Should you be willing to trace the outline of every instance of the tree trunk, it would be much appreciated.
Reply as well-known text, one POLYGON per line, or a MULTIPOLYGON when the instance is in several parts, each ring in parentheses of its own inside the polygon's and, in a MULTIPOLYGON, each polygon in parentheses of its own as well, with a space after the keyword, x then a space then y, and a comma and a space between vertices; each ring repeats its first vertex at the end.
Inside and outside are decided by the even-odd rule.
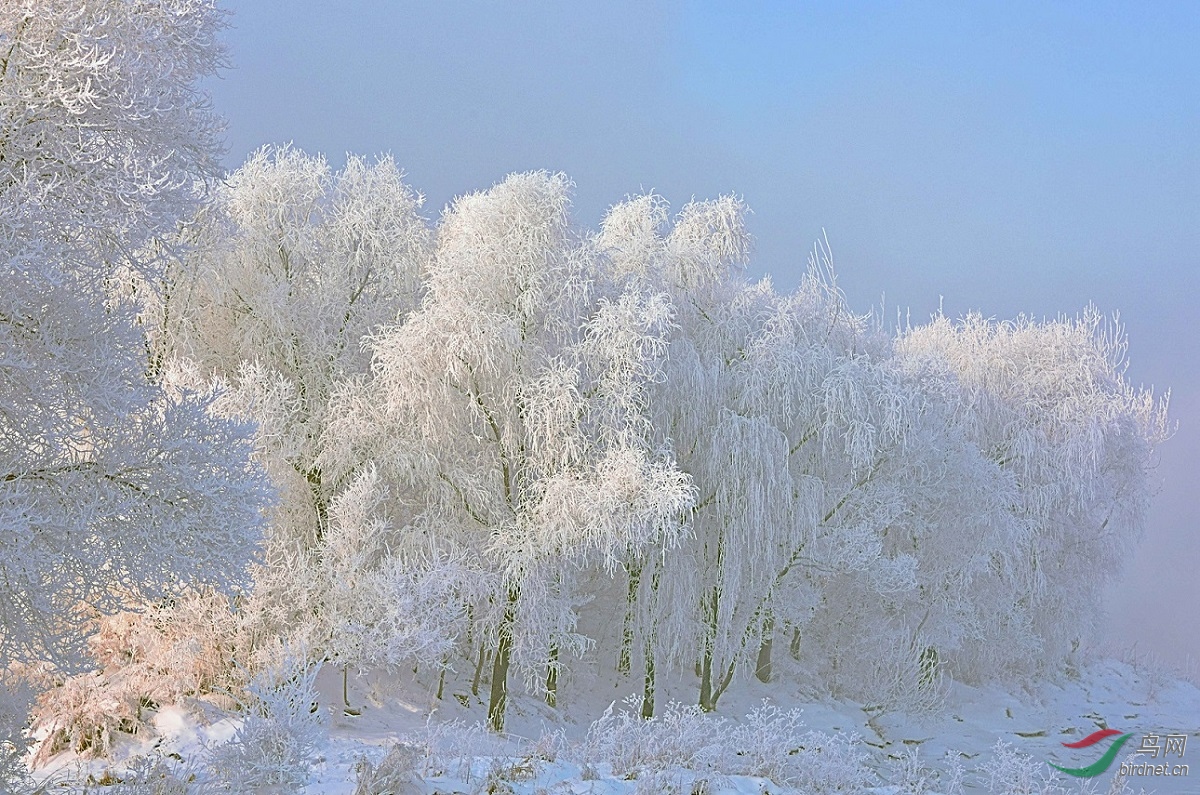
POLYGON ((710 592, 706 607, 707 619, 706 636, 703 642, 702 656, 700 664, 700 684, 699 705, 703 711, 707 712, 715 710, 716 702, 714 696, 712 672, 713 665, 714 647, 718 630, 718 613, 720 594, 720 588, 714 587, 710 592))
POLYGON ((557 691, 559 650, 557 645, 551 645, 550 658, 547 668, 546 689, 546 701, 547 705, 554 709, 557 705, 557 691))
POLYGON ((798 661, 800 658, 802 635, 799 627, 794 627, 791 641, 789 647, 789 652, 792 657, 798 661))
POLYGON ((329 508, 328 502, 325 497, 322 482, 322 474, 320 469, 315 466, 301 473, 306 479, 310 492, 316 516, 315 541, 319 544, 325 536, 329 520, 328 512, 329 508))
POLYGON ((762 635, 756 663, 756 676, 760 681, 767 683, 771 680, 772 672, 771 653, 772 655, 774 623, 772 614, 768 613, 763 622, 762 635))
MULTIPOLYGON (((657 626, 653 616, 645 630, 643 647, 644 667, 643 695, 641 712, 642 718, 648 720, 653 717, 655 705, 656 678, 655 655, 657 626)), ((656 568, 650 580, 650 604, 655 608, 658 603, 658 592, 661 574, 661 569, 656 568)))
POLYGON ((935 681, 939 666, 939 656, 936 648, 929 646, 923 649, 919 657, 920 686, 922 690, 929 689, 935 681))
POLYGON ((631 652, 633 640, 633 626, 637 597, 637 593, 642 569, 640 565, 632 564, 628 569, 629 576, 626 611, 624 618, 622 638, 617 669, 620 674, 628 674, 631 667, 631 652))
POLYGON ((361 716, 362 710, 351 707, 348 697, 348 665, 343 664, 343 710, 345 715, 350 716, 361 716))
POLYGON ((486 651, 482 643, 479 650, 478 660, 475 669, 472 684, 472 694, 478 697, 479 687, 487 657, 486 651))
POLYGON ((655 669, 654 644, 652 635, 647 637, 644 648, 645 666, 643 696, 641 710, 641 716, 647 720, 653 717, 655 703, 655 669))
POLYGON ((443 699, 444 691, 444 685, 446 670, 449 664, 449 654, 443 658, 441 668, 439 674, 439 679, 436 693, 436 697, 439 701, 443 699))
POLYGON ((503 731, 507 694, 507 675, 511 658, 513 624, 515 620, 516 604, 519 597, 519 588, 510 585, 504 614, 498 630, 498 640, 493 665, 488 717, 490 727, 497 732, 503 731))

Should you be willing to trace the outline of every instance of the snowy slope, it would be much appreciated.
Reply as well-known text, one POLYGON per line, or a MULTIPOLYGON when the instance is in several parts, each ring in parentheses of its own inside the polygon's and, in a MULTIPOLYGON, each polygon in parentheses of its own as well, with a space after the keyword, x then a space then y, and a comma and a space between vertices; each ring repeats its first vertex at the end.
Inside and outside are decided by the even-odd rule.
MULTIPOLYGON (((855 735, 869 774, 867 791, 879 793, 962 792, 1107 792, 1118 787, 1118 767, 1134 753, 1146 733, 1187 735, 1184 753, 1169 760, 1196 769, 1182 777, 1130 776, 1129 791, 1200 794, 1200 688, 1149 666, 1099 659, 1074 678, 1036 685, 1016 693, 950 684, 942 710, 918 717, 868 708, 848 701, 806 699, 797 687, 749 682, 729 691, 715 716, 689 717, 661 706, 657 714, 674 713, 660 728, 665 748, 679 750, 702 722, 723 721, 716 737, 728 732, 766 699, 783 712, 801 709, 805 728, 846 741, 855 735), (1107 772, 1086 781, 1055 772, 1046 762, 1079 768, 1095 761, 1106 744, 1080 749, 1063 748, 1102 727, 1134 734, 1107 772), (990 781, 996 771, 1007 784, 990 781)), ((510 706, 508 738, 499 740, 478 725, 486 714, 483 699, 450 687, 440 702, 433 695, 437 683, 419 675, 396 678, 378 674, 351 680, 350 698, 362 715, 346 715, 341 708, 341 674, 333 669, 322 671, 318 683, 323 730, 308 784, 297 791, 325 795, 354 792, 357 774, 368 775, 361 759, 370 760, 383 793, 388 770, 423 779, 404 791, 433 793, 472 792, 559 793, 706 792, 753 793, 797 791, 763 777, 731 774, 729 749, 691 748, 692 770, 672 764, 668 758, 640 770, 596 761, 596 733, 588 737, 588 726, 611 705, 619 715, 621 689, 633 690, 629 681, 574 682, 569 703, 557 714, 532 697, 516 698, 510 706), (412 747, 393 752, 387 764, 379 763, 398 742, 412 747)), ((210 750, 233 737, 241 719, 201 705, 163 707, 154 718, 155 733, 132 738, 120 746, 116 760, 83 762, 64 753, 38 774, 42 778, 113 780, 128 761, 142 754, 158 755, 199 771, 210 750)), ((691 700, 692 682, 667 682, 665 697, 691 700)), ((606 731, 619 732, 639 722, 609 720, 606 731)), ((647 746, 650 734, 630 738, 647 746)))

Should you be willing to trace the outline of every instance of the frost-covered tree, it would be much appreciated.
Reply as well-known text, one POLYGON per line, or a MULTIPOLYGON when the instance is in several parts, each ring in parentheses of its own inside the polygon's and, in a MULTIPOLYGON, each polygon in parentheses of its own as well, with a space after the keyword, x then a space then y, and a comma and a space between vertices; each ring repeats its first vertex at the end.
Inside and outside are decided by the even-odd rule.
POLYGON ((223 20, 212 4, 190 0, 79 2, 18 2, 0 6, 0 527, 0 667, 12 660, 49 660, 65 665, 81 662, 82 644, 96 611, 107 611, 175 589, 184 580, 226 587, 241 581, 259 531, 267 489, 260 473, 249 461, 249 428, 211 413, 212 395, 149 382, 144 344, 134 322, 138 306, 112 289, 112 276, 124 268, 152 278, 160 263, 146 253, 204 198, 200 182, 215 172, 218 124, 196 82, 221 61, 214 37, 223 20))
MULTIPOLYGON (((331 392, 338 380, 366 372, 370 358, 361 345, 362 337, 415 307, 430 236, 418 212, 422 199, 406 186, 391 157, 372 164, 352 156, 336 174, 322 156, 310 156, 289 147, 260 149, 217 190, 213 201, 184 235, 185 248, 153 291, 143 319, 152 335, 152 365, 160 369, 173 359, 184 359, 205 375, 215 374, 230 383, 246 413, 271 430, 260 439, 310 492, 307 534, 318 538, 322 532, 330 494, 315 463, 331 392)), ((291 484, 280 483, 286 494, 297 489, 291 484)))
POLYGON ((211 0, 149 0, 135 5, 127 0, 11 0, 0 8, 0 221, 6 243, 25 247, 31 239, 100 254, 109 265, 121 257, 138 259, 140 246, 151 236, 172 231, 177 221, 193 212, 198 197, 197 178, 216 174, 221 123, 197 83, 221 64, 223 55, 216 38, 224 19, 211 0))
POLYGON ((699 498, 691 513, 689 539, 668 557, 635 556, 626 561, 629 595, 618 663, 619 670, 628 670, 631 658, 640 652, 644 665, 643 712, 648 716, 653 710, 655 658, 673 651, 699 652, 702 707, 713 708, 713 665, 724 671, 727 650, 718 636, 742 634, 734 627, 750 620, 735 614, 754 598, 753 579, 774 568, 773 560, 787 544, 779 538, 793 531, 793 503, 783 435, 766 417, 736 407, 746 370, 736 365, 775 296, 768 284, 750 288, 736 271, 750 245, 742 222, 743 206, 733 197, 687 205, 669 230, 666 201, 650 195, 634 198, 609 210, 597 242, 617 271, 632 281, 667 290, 679 308, 664 379, 654 388, 657 431, 675 447, 681 467, 695 479, 699 498))
POLYGON ((960 426, 951 399, 954 384, 943 371, 909 369, 891 354, 867 368, 857 361, 853 391, 845 391, 845 372, 837 377, 843 385, 832 391, 857 406, 847 414, 871 441, 862 448, 869 462, 859 475, 846 463, 854 459, 841 445, 817 455, 832 491, 827 495, 815 541, 798 551, 780 592, 776 607, 793 629, 794 656, 829 689, 881 706, 917 709, 935 704, 940 670, 949 657, 975 642, 986 642, 979 615, 994 606, 979 604, 980 577, 1005 564, 1020 535, 1006 511, 1014 489, 980 452, 960 426))
MULTIPOLYGON (((629 569, 630 607, 623 644, 641 634, 650 696, 655 644, 678 655, 680 644, 696 657, 702 708, 712 710, 740 667, 769 680, 773 639, 778 620, 797 628, 808 616, 797 603, 821 594, 828 574, 851 569, 866 572, 881 589, 911 566, 908 558, 886 553, 877 536, 883 528, 877 476, 884 463, 900 459, 912 393, 888 375, 886 341, 868 333, 863 320, 850 313, 833 283, 829 264, 815 257, 806 278, 792 295, 779 295, 768 282, 748 284, 737 270, 748 249, 740 202, 730 198, 687 205, 667 232, 665 202, 645 195, 611 210, 599 241, 623 272, 667 289, 680 309, 664 380, 654 391, 658 431, 673 443, 681 467, 695 479, 699 495, 690 517, 691 534, 681 549, 662 560, 634 561, 629 569), (854 518, 870 512, 875 522, 854 518)), ((630 653, 623 647, 619 665, 627 667, 630 653)))
POLYGON ((346 562, 345 555, 325 555, 332 499, 337 490, 317 463, 322 436, 329 422, 329 399, 338 382, 367 372, 370 356, 361 343, 364 336, 416 307, 431 236, 418 212, 422 199, 405 184, 391 157, 368 162, 354 156, 336 173, 321 156, 311 156, 287 146, 261 149, 214 191, 214 199, 181 236, 182 249, 155 284, 139 285, 148 298, 143 320, 150 333, 153 369, 185 368, 200 383, 214 376, 225 386, 220 410, 256 422, 258 454, 280 494, 265 545, 265 563, 255 571, 255 590, 245 614, 257 635, 285 635, 315 652, 326 648, 329 629, 310 617, 328 611, 330 581, 356 579, 351 573, 331 570, 346 562))
POLYGON ((973 314, 956 323, 938 315, 927 325, 908 330, 897 342, 899 354, 908 362, 949 371, 956 385, 948 396, 967 436, 1010 483, 1008 511, 1015 526, 1014 544, 1008 556, 995 555, 976 600, 983 607, 981 633, 987 637, 963 663, 970 676, 1023 676, 1060 663, 1096 632, 1103 586, 1117 575, 1140 534, 1150 494, 1153 450, 1167 435, 1166 400, 1157 401, 1149 391, 1135 389, 1124 379, 1126 341, 1120 328, 1090 308, 1078 318, 1038 322, 1026 318, 1000 323, 973 314))
POLYGON ((490 190, 456 199, 440 221, 426 295, 420 309, 372 338, 372 376, 338 392, 322 465, 364 479, 377 469, 390 495, 376 512, 378 559, 362 563, 379 569, 398 559, 409 567, 439 556, 465 560, 482 597, 470 600, 471 588, 464 589, 462 609, 471 608, 473 636, 491 642, 492 669, 489 720, 498 731, 503 725, 510 666, 515 659, 528 678, 547 670, 546 689, 553 691, 562 656, 587 642, 573 631, 572 587, 577 566, 597 562, 612 568, 627 548, 667 544, 692 496, 689 479, 675 468, 668 452, 655 445, 647 407, 647 387, 660 376, 673 309, 663 295, 647 291, 605 292, 594 252, 571 232, 568 216, 568 182, 562 174, 515 174, 490 190))

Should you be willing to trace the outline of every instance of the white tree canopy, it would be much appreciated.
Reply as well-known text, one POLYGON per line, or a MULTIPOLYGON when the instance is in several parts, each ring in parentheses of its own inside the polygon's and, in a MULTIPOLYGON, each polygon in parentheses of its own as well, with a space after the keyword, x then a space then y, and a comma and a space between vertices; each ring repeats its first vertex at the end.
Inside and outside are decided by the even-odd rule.
POLYGON ((338 393, 322 464, 339 473, 354 472, 373 461, 392 491, 390 555, 411 559, 431 549, 465 557, 488 585, 485 599, 472 605, 479 635, 496 638, 491 715, 494 726, 502 725, 509 658, 528 670, 552 660, 558 649, 580 646, 570 631, 569 568, 591 560, 613 566, 628 547, 667 543, 691 497, 690 480, 675 468, 667 451, 654 447, 645 390, 660 374, 673 308, 663 295, 641 291, 605 293, 590 247, 572 235, 567 213, 569 184, 562 174, 531 173, 512 176, 489 191, 457 199, 442 219, 422 308, 372 338, 372 378, 351 383, 338 393))
POLYGON ((1150 494, 1153 448, 1168 436, 1167 400, 1156 400, 1150 391, 1134 389, 1124 378, 1126 341, 1120 326, 1090 307, 1079 318, 1037 322, 1025 317, 1009 322, 994 322, 973 314, 956 323, 942 316, 905 333, 897 342, 899 354, 907 361, 949 372, 954 380, 953 409, 966 436, 1015 487, 1009 510, 1018 541, 1010 558, 995 563, 993 570, 1006 572, 1002 582, 976 597, 979 604, 997 600, 990 609, 997 624, 984 628, 991 647, 975 666, 991 674, 1027 673, 1033 660, 1060 661, 1095 635, 1103 587, 1117 575, 1141 533, 1150 494))
POLYGON ((13 0, 0 7, 0 229, 22 247, 32 238, 102 254, 90 264, 128 264, 120 261, 140 258, 145 241, 172 231, 179 220, 190 215, 204 187, 197 179, 217 175, 221 123, 197 83, 222 64, 223 54, 215 38, 225 21, 212 0, 150 0, 135 7, 122 0, 13 0))

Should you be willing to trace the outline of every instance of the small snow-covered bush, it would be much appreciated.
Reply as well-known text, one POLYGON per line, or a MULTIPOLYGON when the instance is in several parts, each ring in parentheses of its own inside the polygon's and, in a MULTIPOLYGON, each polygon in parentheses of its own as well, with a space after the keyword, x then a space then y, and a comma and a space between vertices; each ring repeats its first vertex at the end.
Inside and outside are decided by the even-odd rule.
POLYGON ((891 785, 895 787, 895 795, 927 795, 932 792, 941 795, 960 795, 962 788, 963 767, 955 760, 951 760, 941 768, 932 767, 921 760, 918 747, 908 747, 891 765, 891 785))
POLYGON ((207 795, 213 790, 209 784, 199 779, 188 770, 175 771, 163 758, 140 757, 113 783, 106 782, 98 783, 94 788, 90 785, 84 788, 83 795, 166 795, 207 795))
POLYGON ((744 723, 713 728, 719 737, 728 737, 725 771, 734 774, 767 777, 779 785, 796 787, 807 792, 856 792, 869 784, 871 777, 866 765, 867 755, 857 735, 831 734, 804 729, 800 709, 784 711, 765 702, 746 716, 744 723))
POLYGON ((365 756, 359 758, 354 767, 356 778, 354 795, 406 795, 423 791, 416 772, 418 762, 422 753, 421 749, 411 745, 398 743, 391 747, 383 758, 377 765, 365 756))
POLYGON ((582 761, 595 763, 604 762, 610 764, 614 775, 625 776, 665 769, 672 766, 698 770, 719 769, 722 753, 720 741, 711 728, 720 718, 707 718, 698 706, 686 706, 673 701, 658 715, 647 720, 640 718, 640 701, 632 697, 625 700, 626 711, 614 712, 612 704, 590 727, 579 753, 582 761))
POLYGON ((234 665, 238 621, 225 594, 194 591, 140 610, 99 617, 96 633, 89 641, 89 651, 101 668, 61 680, 39 696, 34 717, 33 730, 47 733, 34 760, 40 764, 64 749, 86 756, 107 756, 117 733, 135 734, 145 728, 147 715, 161 704, 178 702, 182 697, 210 697, 240 689, 247 676, 234 665))
POLYGON ((480 724, 455 720, 442 723, 429 722, 423 729, 405 738, 405 743, 417 749, 420 762, 420 775, 426 777, 443 775, 466 779, 471 777, 472 767, 477 758, 501 755, 505 749, 505 742, 480 724))
POLYGON ((866 766, 867 757, 857 736, 804 730, 799 710, 784 711, 765 703, 753 711, 740 723, 702 712, 699 707, 670 703, 660 715, 644 721, 634 698, 625 702, 630 709, 615 713, 611 707, 591 726, 579 752, 582 763, 609 763, 615 775, 645 777, 665 786, 682 769, 701 775, 738 775, 766 777, 777 784, 816 794, 862 792, 871 782, 872 775, 866 766))
POLYGON ((299 787, 307 783, 324 731, 316 705, 315 679, 321 667, 287 659, 283 664, 256 677, 247 687, 250 698, 243 706, 246 714, 232 739, 226 743, 209 749, 208 771, 214 784, 224 790, 241 793, 265 786, 299 787))
POLYGON ((57 687, 43 693, 39 698, 33 727, 35 731, 45 730, 46 734, 34 758, 34 764, 40 765, 61 751, 68 750, 82 756, 101 757, 109 755, 115 736, 119 733, 134 734, 141 725, 140 714, 142 703, 135 683, 124 677, 107 675, 97 671, 68 678, 57 687))
POLYGON ((228 595, 208 589, 188 591, 174 598, 157 603, 139 612, 122 614, 102 620, 100 632, 93 643, 95 657, 107 668, 130 668, 148 697, 157 703, 177 702, 183 696, 204 697, 241 688, 246 678, 233 661, 244 653, 239 618, 228 595))
POLYGON ((992 748, 992 757, 980 767, 986 778, 986 785, 991 795, 1064 795, 1068 791, 1055 782, 1050 768, 1042 761, 1018 751, 1011 745, 1003 741, 998 741, 992 748))

